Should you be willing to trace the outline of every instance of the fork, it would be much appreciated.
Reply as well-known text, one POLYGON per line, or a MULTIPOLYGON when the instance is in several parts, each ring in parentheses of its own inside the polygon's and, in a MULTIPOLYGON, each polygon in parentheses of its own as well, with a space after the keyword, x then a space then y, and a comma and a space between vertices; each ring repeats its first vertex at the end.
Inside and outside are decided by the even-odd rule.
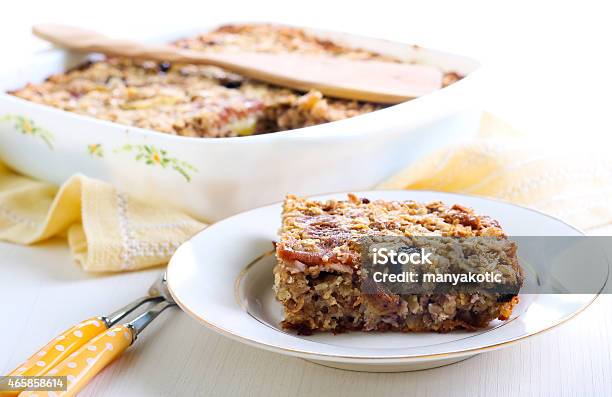
POLYGON ((47 392, 0 392, 0 396, 4 397, 13 396, 73 396, 92 378, 111 362, 122 354, 136 339, 139 334, 165 309, 176 305, 167 288, 166 274, 162 273, 148 291, 148 295, 138 299, 108 315, 89 318, 70 328, 51 341, 7 376, 66 376, 68 383, 66 391, 58 391, 51 395, 47 392), (144 304, 150 302, 156 302, 155 306, 127 323, 117 325, 120 321, 144 304))

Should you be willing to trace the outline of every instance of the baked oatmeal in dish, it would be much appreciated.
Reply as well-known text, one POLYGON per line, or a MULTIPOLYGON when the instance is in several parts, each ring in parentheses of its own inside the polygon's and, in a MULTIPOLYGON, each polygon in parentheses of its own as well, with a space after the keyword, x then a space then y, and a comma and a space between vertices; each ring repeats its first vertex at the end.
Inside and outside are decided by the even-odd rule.
MULTIPOLYGON (((16 96, 30 101, 105 120, 177 135, 195 137, 231 137, 282 131, 344 119, 380 109, 385 105, 325 97, 316 90, 304 93, 251 80, 212 66, 130 60, 119 58, 109 58, 86 64, 64 73, 51 76, 44 83, 27 85, 10 93, 16 96)), ((299 28, 262 24, 225 25, 209 33, 176 41, 174 45, 194 50, 213 51, 252 50, 270 52, 296 52, 310 54, 322 54, 359 59, 373 59, 400 62, 390 57, 361 49, 344 47, 331 41, 314 36, 299 28)), ((444 77, 445 87, 462 77, 455 73, 448 73, 444 77)))
POLYGON ((523 273, 516 256, 516 246, 511 243, 497 222, 460 205, 448 206, 440 202, 422 203, 411 201, 372 201, 349 194, 348 200, 318 201, 290 196, 286 197, 283 207, 280 237, 276 247, 277 264, 274 269, 274 291, 284 310, 283 327, 307 334, 316 331, 398 331, 402 332, 423 331, 447 332, 456 329, 474 330, 488 326, 494 319, 507 320, 518 301, 518 292, 523 282, 523 273), (485 237, 500 241, 506 262, 495 262, 494 271, 499 271, 517 287, 512 294, 477 291, 422 294, 398 294, 385 289, 384 285, 377 285, 373 290, 364 288, 365 278, 358 246, 359 239, 370 236, 428 236, 462 238, 485 237))

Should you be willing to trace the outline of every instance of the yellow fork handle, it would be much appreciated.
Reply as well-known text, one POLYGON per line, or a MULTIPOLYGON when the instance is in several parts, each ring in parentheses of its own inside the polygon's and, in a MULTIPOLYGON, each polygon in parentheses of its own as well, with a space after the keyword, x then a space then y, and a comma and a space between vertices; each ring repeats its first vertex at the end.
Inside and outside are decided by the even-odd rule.
MULTIPOLYGON (((93 317, 78 324, 65 331, 42 348, 7 376, 41 376, 46 374, 56 365, 93 338, 107 329, 105 322, 100 317, 93 317)), ((0 391, 0 397, 12 397, 17 396, 19 392, 0 391)))
POLYGON ((78 324, 65 331, 33 355, 24 363, 9 374, 8 376, 41 376, 45 374, 52 368, 90 340, 107 329, 104 321, 98 317, 93 317, 78 324))
POLYGON ((82 346, 67 358, 46 374, 49 376, 67 376, 67 391, 61 391, 46 392, 36 391, 25 391, 19 394, 19 397, 30 397, 35 396, 42 397, 59 396, 64 397, 73 396, 77 393, 98 373, 110 363, 124 352, 131 344, 133 340, 133 333, 132 329, 124 325, 118 325, 95 337, 86 344, 82 346))

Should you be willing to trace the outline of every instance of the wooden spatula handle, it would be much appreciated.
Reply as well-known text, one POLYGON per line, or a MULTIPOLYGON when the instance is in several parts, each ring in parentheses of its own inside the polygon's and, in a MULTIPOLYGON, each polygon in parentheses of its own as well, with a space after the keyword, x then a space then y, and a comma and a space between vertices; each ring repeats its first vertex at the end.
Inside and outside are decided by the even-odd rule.
POLYGON ((107 55, 120 56, 131 58, 172 61, 180 61, 185 59, 178 53, 175 47, 164 45, 144 45, 140 43, 128 40, 110 38, 106 36, 96 32, 64 25, 44 24, 33 26, 32 30, 33 34, 60 47, 80 52, 91 53, 102 53, 107 55))
POLYGON ((312 89, 316 89, 329 96, 385 103, 397 103, 420 96, 441 88, 442 84, 442 71, 434 66, 366 60, 355 60, 331 56, 312 56, 295 53, 229 52, 215 52, 197 51, 165 45, 147 45, 125 40, 112 39, 92 31, 61 25, 37 25, 32 28, 34 34, 59 46, 82 52, 97 52, 111 55, 151 60, 205 64, 221 67, 261 81, 305 91, 312 89))

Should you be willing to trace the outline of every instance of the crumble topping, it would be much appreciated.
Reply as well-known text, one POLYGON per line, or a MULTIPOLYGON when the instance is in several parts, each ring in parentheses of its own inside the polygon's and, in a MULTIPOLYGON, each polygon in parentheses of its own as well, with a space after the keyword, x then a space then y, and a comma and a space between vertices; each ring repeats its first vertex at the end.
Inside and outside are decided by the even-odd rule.
MULTIPOLYGON (((316 90, 304 93, 251 80, 212 66, 131 60, 119 58, 109 58, 102 61, 86 64, 65 73, 53 75, 41 84, 30 84, 11 93, 16 96, 34 102, 105 120, 177 135, 196 137, 219 137, 240 136, 294 129, 344 119, 380 109, 385 105, 325 97, 316 90)), ((309 54, 327 54, 355 59, 375 59, 389 61, 398 61, 390 57, 360 49, 341 46, 331 41, 313 36, 298 28, 264 24, 225 25, 209 33, 176 41, 174 45, 194 50, 213 51, 249 50, 271 52, 297 52, 309 54)), ((451 84, 462 76, 449 72, 444 78, 445 84, 451 84)))
POLYGON ((323 202, 298 198, 289 194, 284 203, 282 233, 277 248, 280 257, 284 259, 295 259, 306 263, 315 262, 319 263, 328 262, 356 263, 359 256, 355 247, 359 238, 369 236, 447 236, 451 237, 496 236, 506 236, 498 223, 488 217, 475 214, 472 210, 460 205, 447 206, 439 201, 423 204, 413 201, 389 201, 360 199, 351 194, 346 201, 330 200, 323 202))

